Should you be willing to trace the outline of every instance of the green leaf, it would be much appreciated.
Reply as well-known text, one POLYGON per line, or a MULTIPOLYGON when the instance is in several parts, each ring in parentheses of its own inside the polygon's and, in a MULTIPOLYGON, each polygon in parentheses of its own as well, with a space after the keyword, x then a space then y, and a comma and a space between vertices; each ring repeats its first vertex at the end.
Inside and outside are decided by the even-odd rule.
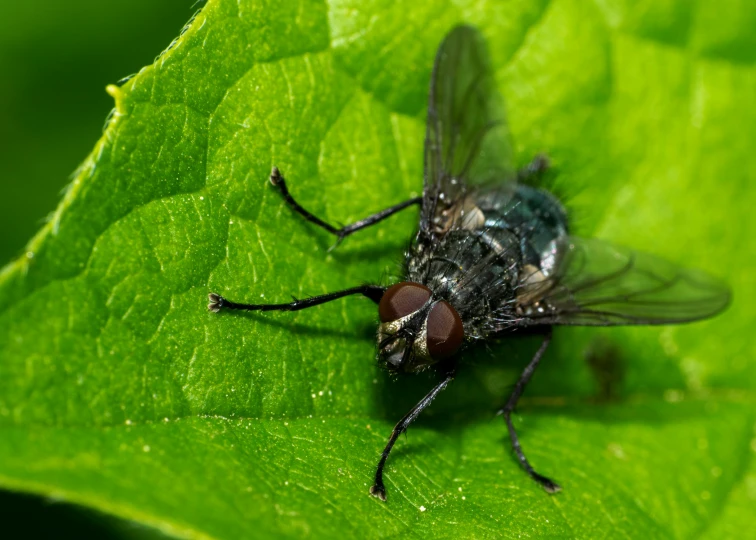
POLYGON ((752 30, 756 9, 738 0, 716 3, 555 0, 551 2, 423 2, 421 6, 386 2, 211 0, 170 50, 120 88, 110 87, 117 106, 104 136, 81 168, 53 218, 29 244, 27 255, 0 273, 0 486, 79 503, 186 537, 408 536, 461 537, 577 536, 732 537, 751 526, 756 492, 756 366, 753 341, 754 193, 756 122, 756 56, 752 30), (668 328, 560 329, 519 410, 517 421, 523 446, 537 469, 561 482, 564 492, 550 497, 525 476, 511 455, 503 422, 493 414, 535 348, 531 340, 512 340, 471 356, 460 376, 398 444, 387 469, 388 502, 368 496, 374 466, 393 424, 433 383, 424 375, 391 381, 374 362, 375 306, 353 297, 299 313, 215 315, 205 309, 210 290, 238 299, 279 301, 369 281, 390 282, 418 217, 410 210, 352 238, 330 253, 332 239, 292 213, 266 182, 272 164, 282 169, 298 199, 329 222, 350 222, 421 192, 425 94, 435 49, 447 30, 462 21, 477 25, 486 36, 508 110, 519 163, 545 151, 555 163, 554 190, 566 200, 577 233, 604 237, 724 276, 733 287, 734 303, 724 315, 695 325, 668 328))
POLYGON ((101 90, 105 82, 119 80, 126 74, 135 72, 171 41, 193 11, 190 7, 197 0, 174 0, 168 3, 149 0, 68 0, 62 3, 45 0, 29 0, 22 2, 4 2, 0 28, 0 61, 3 83, 0 87, 0 162, 3 166, 3 181, 0 186, 0 261, 4 264, 20 254, 24 246, 59 200, 61 188, 70 180, 69 174, 102 133, 104 113, 112 104, 112 98, 101 90))

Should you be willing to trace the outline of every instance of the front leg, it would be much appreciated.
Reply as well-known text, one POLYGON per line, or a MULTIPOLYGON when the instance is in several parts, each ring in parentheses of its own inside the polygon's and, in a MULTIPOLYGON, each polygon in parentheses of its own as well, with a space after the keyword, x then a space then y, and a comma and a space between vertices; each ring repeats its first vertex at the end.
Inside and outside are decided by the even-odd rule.
POLYGON ((521 465, 528 475, 542 486, 548 493, 556 493, 562 489, 557 483, 535 471, 528 461, 520 444, 519 439, 511 419, 511 414, 547 348, 550 342, 552 334, 551 328, 549 328, 541 345, 531 361, 526 367, 518 380, 512 393, 502 411, 508 428, 511 441, 514 450, 521 465))
POLYGON ((295 298, 292 302, 279 304, 248 304, 233 302, 215 293, 211 293, 207 296, 209 300, 208 309, 216 313, 223 309, 253 311, 297 311, 312 307, 351 295, 361 294, 377 303, 379 303, 387 287, 373 285, 365 285, 323 295, 312 297, 301 300, 295 298))
POLYGON ((422 411, 430 405, 433 400, 453 379, 455 375, 455 367, 452 367, 445 375, 443 379, 415 406, 397 423, 393 430, 388 442, 381 455, 376 471, 374 484, 370 489, 370 493, 384 501, 386 500, 386 493, 383 481, 383 470, 387 459, 397 439, 419 415, 422 411))
POLYGON ((335 227, 315 216, 301 206, 292 196, 289 192, 285 180, 281 174, 277 167, 273 167, 270 177, 271 184, 277 188, 285 200, 292 209, 301 215, 308 221, 318 226, 332 234, 338 237, 337 243, 347 236, 355 232, 375 224, 408 207, 414 205, 421 204, 423 197, 416 197, 385 209, 377 213, 358 221, 340 228, 335 227))

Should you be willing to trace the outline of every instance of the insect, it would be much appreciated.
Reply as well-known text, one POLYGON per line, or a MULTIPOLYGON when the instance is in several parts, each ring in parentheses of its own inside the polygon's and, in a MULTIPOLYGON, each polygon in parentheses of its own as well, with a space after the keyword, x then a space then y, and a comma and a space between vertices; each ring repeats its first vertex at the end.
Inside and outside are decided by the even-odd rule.
POLYGON ((273 168, 270 180, 291 208, 307 220, 337 237, 337 242, 408 207, 420 205, 419 229, 405 255, 404 280, 388 287, 369 284, 282 304, 247 304, 232 302, 215 293, 209 294, 209 310, 292 311, 307 309, 351 295, 362 295, 377 303, 380 322, 377 330, 378 360, 390 371, 404 374, 433 368, 438 374, 438 383, 396 424, 380 457, 370 494, 386 500, 382 469, 398 437, 455 377, 462 351, 475 344, 525 331, 542 335, 544 341, 522 373, 501 411, 518 461, 526 473, 550 493, 560 491, 559 484, 535 471, 524 454, 510 416, 548 346, 554 325, 593 325, 597 326, 680 323, 710 317, 725 308, 730 298, 728 287, 701 271, 681 268, 662 259, 597 240, 571 236, 565 210, 552 194, 522 182, 540 174, 549 164, 540 156, 519 172, 511 168, 507 129, 482 37, 472 26, 457 26, 445 37, 437 52, 430 85, 425 145, 423 194, 338 229, 308 212, 293 198, 279 169, 273 168))

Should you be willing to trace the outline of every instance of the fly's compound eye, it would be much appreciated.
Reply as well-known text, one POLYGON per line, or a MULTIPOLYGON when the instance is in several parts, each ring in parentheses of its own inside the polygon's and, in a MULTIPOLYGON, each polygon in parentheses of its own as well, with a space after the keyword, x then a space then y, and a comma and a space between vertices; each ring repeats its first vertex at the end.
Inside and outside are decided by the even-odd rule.
POLYGON ((431 297, 431 291, 426 287, 418 283, 406 282, 401 282, 390 287, 386 290, 379 303, 379 315, 381 322, 385 323, 392 322, 409 315, 421 309, 428 301, 431 297))
POLYGON ((431 308, 427 321, 427 345, 430 356, 435 360, 442 360, 451 356, 458 350, 462 343, 464 335, 463 325, 460 317, 456 310, 446 301, 440 301, 431 308))

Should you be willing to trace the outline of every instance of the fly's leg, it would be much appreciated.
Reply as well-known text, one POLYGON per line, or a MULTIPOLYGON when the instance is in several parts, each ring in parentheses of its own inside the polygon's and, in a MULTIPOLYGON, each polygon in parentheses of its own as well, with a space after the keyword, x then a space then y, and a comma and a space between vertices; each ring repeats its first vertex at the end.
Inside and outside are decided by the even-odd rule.
POLYGON ((210 293, 208 297, 209 299, 208 310, 218 313, 221 309, 255 311, 296 311, 316 306, 322 304, 347 296, 361 294, 378 303, 387 288, 370 284, 300 300, 295 298, 292 302, 280 304, 246 304, 233 302, 215 293, 210 293))
POLYGON ((445 374, 443 379, 416 405, 398 422, 394 428, 386 446, 383 451, 376 470, 374 484, 370 489, 370 493, 384 501, 386 500, 386 492, 383 480, 383 470, 387 459, 397 439, 419 415, 424 409, 428 407, 436 396, 453 380, 455 373, 453 368, 445 374))
POLYGON ((536 472, 528 461, 523 451, 511 419, 511 414, 547 348, 551 339, 552 331, 550 327, 548 333, 544 336, 544 340, 533 358, 524 370, 516 384, 514 389, 502 411, 508 428, 511 441, 514 450, 521 465, 531 478, 538 482, 548 493, 555 493, 561 490, 560 486, 550 479, 536 472))
POLYGON ((547 156, 543 154, 537 154, 528 165, 518 171, 517 176, 518 181, 522 182, 528 179, 543 173, 550 167, 550 162, 547 156))
POLYGON ((410 206, 421 204, 423 197, 416 197, 385 209, 356 222, 339 228, 335 227, 315 216, 301 206, 292 196, 289 192, 285 180, 277 167, 273 167, 270 178, 271 184, 279 190, 284 199, 292 209, 301 215, 308 221, 324 229, 338 238, 337 244, 347 236, 355 232, 373 225, 410 206))

